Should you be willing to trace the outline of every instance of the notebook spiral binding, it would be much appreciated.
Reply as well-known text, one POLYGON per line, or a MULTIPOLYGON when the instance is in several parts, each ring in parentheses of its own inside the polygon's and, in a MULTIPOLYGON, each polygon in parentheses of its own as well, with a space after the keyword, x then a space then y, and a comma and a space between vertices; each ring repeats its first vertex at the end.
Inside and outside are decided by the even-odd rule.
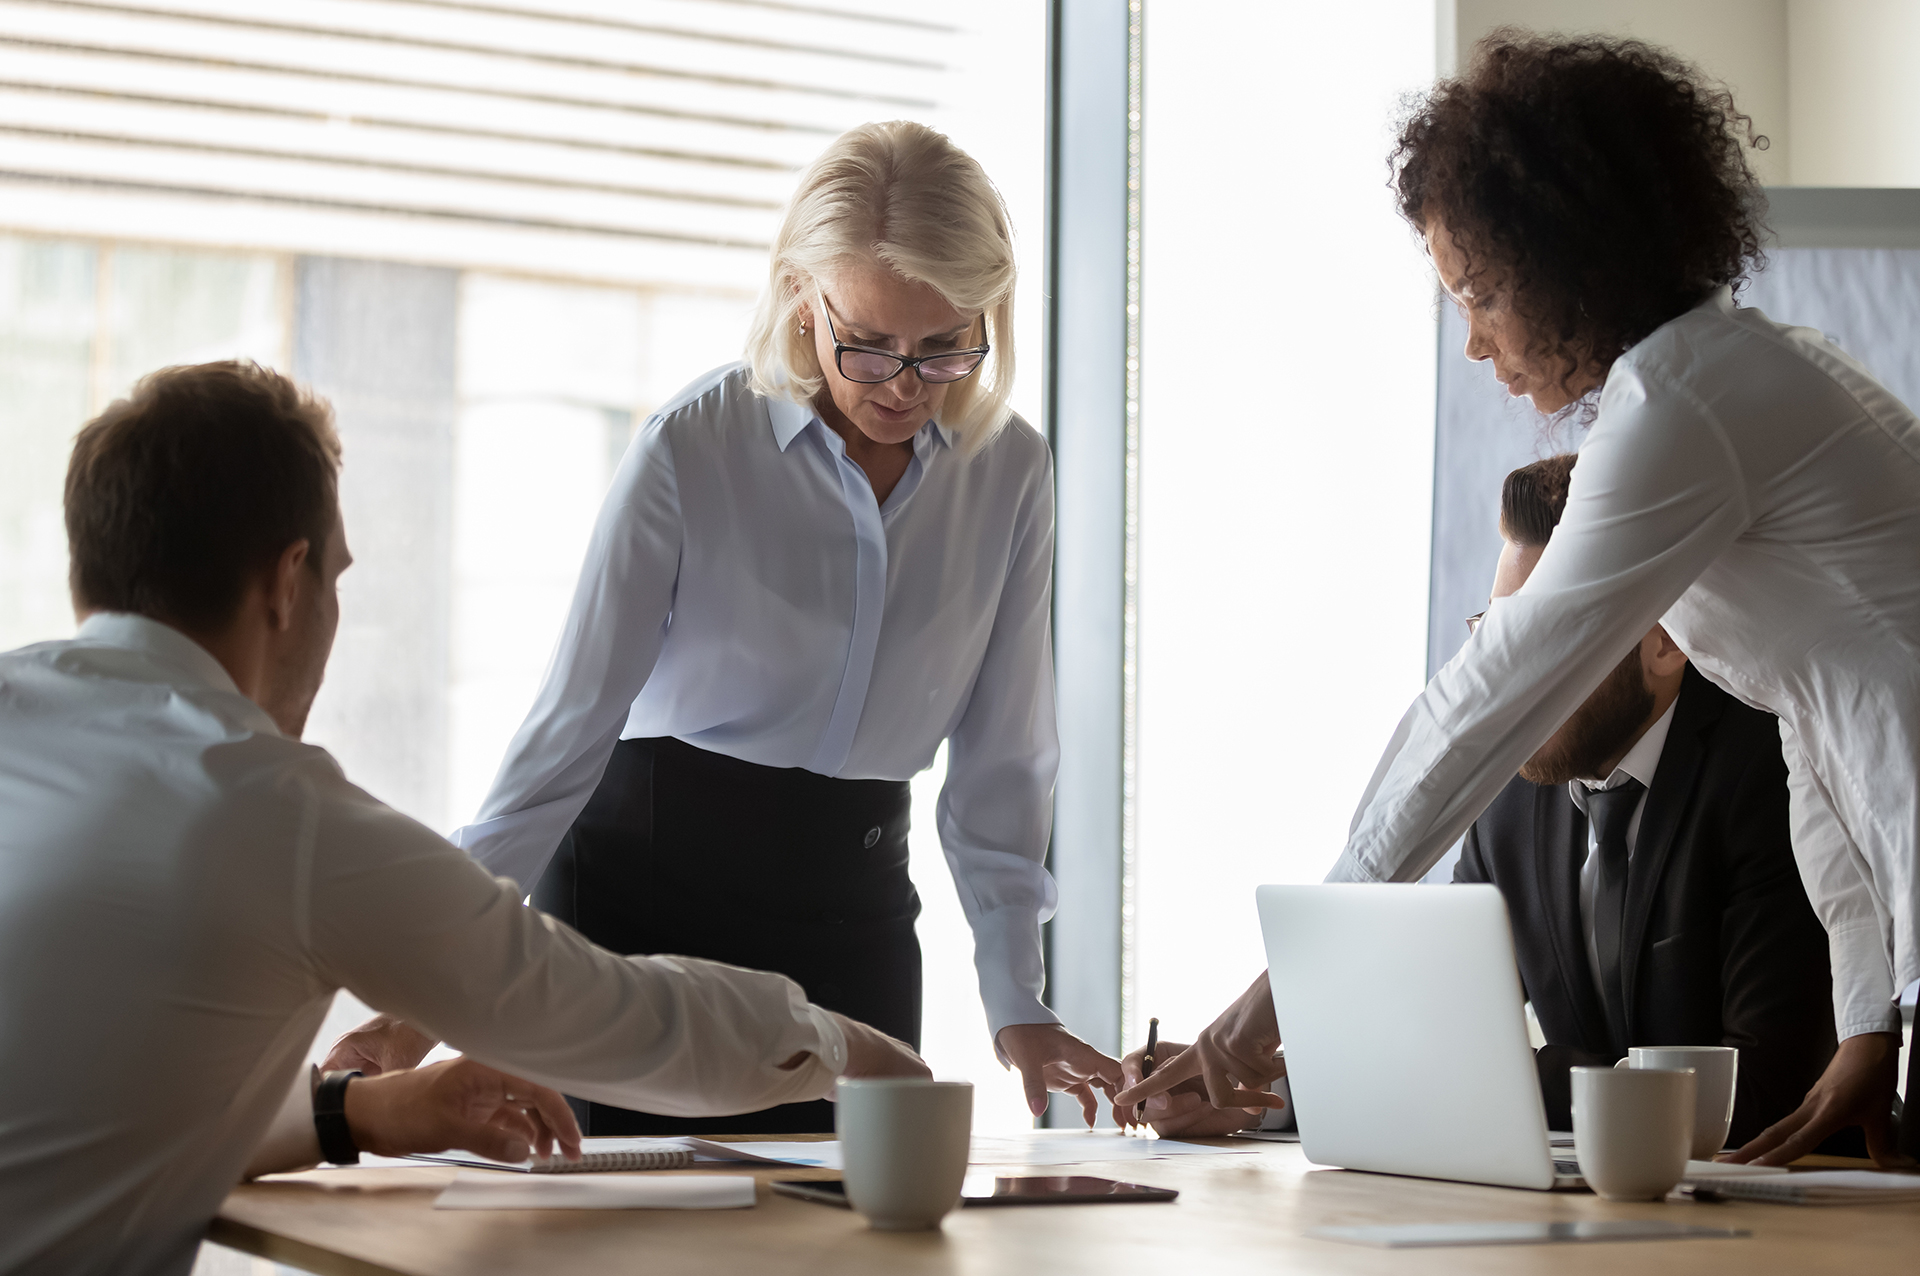
POLYGON ((585 1153, 579 1161, 570 1161, 558 1156, 535 1162, 528 1167, 530 1172, 540 1174, 562 1174, 588 1172, 665 1170, 689 1168, 693 1163, 693 1153, 686 1149, 642 1151, 596 1152, 585 1153))

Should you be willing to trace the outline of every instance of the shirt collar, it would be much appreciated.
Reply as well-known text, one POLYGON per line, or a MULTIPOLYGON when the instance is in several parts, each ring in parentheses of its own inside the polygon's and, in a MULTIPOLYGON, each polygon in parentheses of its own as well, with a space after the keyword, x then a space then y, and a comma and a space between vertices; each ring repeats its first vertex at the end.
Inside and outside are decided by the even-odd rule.
POLYGON ((1670 730, 1678 697, 1631 748, 1604 783, 1593 783, 1583 780, 1578 782, 1589 791, 1611 789, 1631 778, 1650 790, 1670 730))
POLYGON ((209 651, 177 629, 147 617, 131 613, 96 612, 80 625, 78 638, 91 645, 125 649, 146 655, 172 672, 215 690, 241 694, 228 672, 209 651))
MULTIPOLYGON (((797 403, 783 398, 768 397, 766 401, 769 421, 777 447, 784 453, 792 440, 820 418, 810 405, 797 403)), ((915 435, 912 441, 916 453, 924 460, 935 437, 950 450, 955 444, 955 436, 951 428, 929 420, 915 435)))

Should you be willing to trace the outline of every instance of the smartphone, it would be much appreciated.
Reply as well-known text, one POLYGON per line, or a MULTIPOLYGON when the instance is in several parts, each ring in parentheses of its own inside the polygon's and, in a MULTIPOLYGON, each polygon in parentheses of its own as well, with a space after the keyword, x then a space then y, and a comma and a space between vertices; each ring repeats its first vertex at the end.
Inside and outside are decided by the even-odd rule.
MULTIPOLYGON (((1180 1194, 1174 1190, 1081 1175, 1063 1176, 999 1177, 988 1175, 969 1175, 962 1185, 962 1204, 968 1207, 1160 1201, 1172 1201, 1180 1194)), ((846 1207, 848 1203, 843 1180, 773 1180, 772 1191, 799 1199, 846 1207)))

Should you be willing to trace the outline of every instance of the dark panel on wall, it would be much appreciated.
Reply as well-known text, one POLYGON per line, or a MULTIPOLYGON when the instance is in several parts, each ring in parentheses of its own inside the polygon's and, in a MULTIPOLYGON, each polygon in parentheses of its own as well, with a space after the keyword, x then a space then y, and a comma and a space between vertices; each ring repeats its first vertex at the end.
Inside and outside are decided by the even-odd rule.
POLYGON ((336 749, 349 775, 381 799, 437 827, 446 820, 453 433, 456 410, 455 354, 457 271, 378 262, 308 257, 297 264, 294 374, 332 401, 345 453, 340 492, 347 534, 356 562, 341 582, 342 620, 330 670, 311 732, 316 742, 336 749), (330 723, 352 722, 352 745, 328 737, 330 723))

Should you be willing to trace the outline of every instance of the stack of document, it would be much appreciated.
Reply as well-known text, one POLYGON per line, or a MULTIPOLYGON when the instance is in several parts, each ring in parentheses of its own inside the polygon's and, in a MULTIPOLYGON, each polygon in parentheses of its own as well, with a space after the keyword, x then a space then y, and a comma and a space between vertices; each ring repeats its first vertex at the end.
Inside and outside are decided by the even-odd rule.
POLYGON ((1882 1203, 1906 1203, 1920 1201, 1920 1176, 1864 1171, 1808 1171, 1776 1176, 1727 1178, 1716 1177, 1695 1185, 1696 1196, 1711 1193, 1722 1198, 1811 1205, 1836 1205, 1882 1203))

